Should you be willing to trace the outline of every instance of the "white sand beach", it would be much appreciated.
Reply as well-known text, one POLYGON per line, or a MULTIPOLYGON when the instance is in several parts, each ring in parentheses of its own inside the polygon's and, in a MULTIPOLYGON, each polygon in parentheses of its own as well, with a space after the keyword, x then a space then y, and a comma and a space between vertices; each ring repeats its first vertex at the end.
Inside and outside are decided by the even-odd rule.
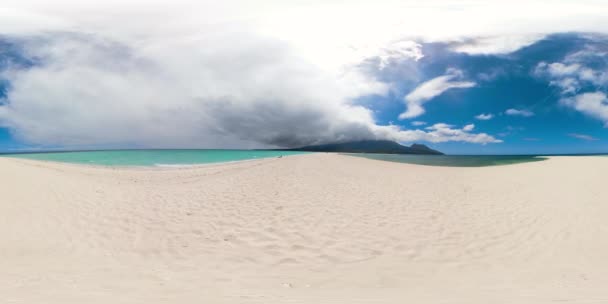
POLYGON ((548 161, 482 168, 431 167, 387 162, 334 154, 313 154, 191 168, 167 169, 106 168, 6 158, 0 158, 0 303, 485 303, 608 303, 608 157, 552 157, 548 161))

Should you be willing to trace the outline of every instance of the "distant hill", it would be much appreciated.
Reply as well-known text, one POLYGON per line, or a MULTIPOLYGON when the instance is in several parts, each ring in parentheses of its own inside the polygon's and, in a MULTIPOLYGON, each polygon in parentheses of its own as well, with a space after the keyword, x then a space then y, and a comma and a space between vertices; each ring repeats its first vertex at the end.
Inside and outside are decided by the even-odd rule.
POLYGON ((408 154, 431 155, 443 155, 443 153, 432 149, 422 144, 412 144, 410 147, 401 145, 399 143, 387 140, 361 140, 363 141, 358 141, 309 146, 292 149, 289 150, 297 151, 320 152, 332 152, 355 153, 371 153, 394 154, 408 154))

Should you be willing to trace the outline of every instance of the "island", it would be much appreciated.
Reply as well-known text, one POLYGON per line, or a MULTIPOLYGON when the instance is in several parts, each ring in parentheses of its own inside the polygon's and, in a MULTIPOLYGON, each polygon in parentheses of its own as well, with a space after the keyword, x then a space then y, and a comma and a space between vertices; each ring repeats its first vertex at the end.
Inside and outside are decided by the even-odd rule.
POLYGON ((390 154, 406 154, 429 155, 444 155, 444 153, 430 148, 422 144, 413 144, 409 147, 390 140, 363 140, 359 141, 356 141, 307 146, 291 149, 288 150, 295 151, 318 152, 330 152, 353 153, 367 153, 390 154))

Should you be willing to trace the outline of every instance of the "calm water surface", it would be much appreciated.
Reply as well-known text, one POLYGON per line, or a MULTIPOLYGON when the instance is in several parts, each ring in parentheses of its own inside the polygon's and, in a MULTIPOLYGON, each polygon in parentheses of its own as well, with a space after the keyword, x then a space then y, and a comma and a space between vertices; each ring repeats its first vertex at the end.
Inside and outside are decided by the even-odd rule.
MULTIPOLYGON (((303 154, 308 152, 281 151, 277 150, 115 150, 111 151, 50 152, 40 153, 7 154, 1 156, 38 160, 85 164, 112 166, 182 166, 246 160, 303 154)), ((506 156, 492 156, 486 155, 482 156, 424 155, 369 154, 359 153, 348 153, 348 155, 386 161, 434 166, 473 167, 504 165, 519 163, 541 161, 546 158, 535 156, 510 155, 506 156)))
POLYGON ((171 166, 190 165, 236 161, 304 154, 305 152, 282 151, 272 150, 115 150, 111 151, 93 151, 71 152, 57 152, 35 153, 13 154, 2 155, 2 156, 38 160, 85 164, 112 166, 171 166))

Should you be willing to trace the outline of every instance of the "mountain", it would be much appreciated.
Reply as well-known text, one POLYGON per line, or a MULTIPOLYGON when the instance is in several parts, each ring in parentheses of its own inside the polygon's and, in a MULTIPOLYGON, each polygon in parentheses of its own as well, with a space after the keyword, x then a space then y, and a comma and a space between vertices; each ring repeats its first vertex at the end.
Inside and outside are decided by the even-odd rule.
POLYGON ((289 150, 297 151, 320 152, 332 152, 355 153, 371 153, 394 154, 412 154, 443 155, 443 153, 432 149, 422 144, 412 144, 410 147, 404 146, 396 142, 385 140, 364 140, 360 141, 357 141, 341 143, 336 143, 320 145, 308 146, 292 149, 289 150))

